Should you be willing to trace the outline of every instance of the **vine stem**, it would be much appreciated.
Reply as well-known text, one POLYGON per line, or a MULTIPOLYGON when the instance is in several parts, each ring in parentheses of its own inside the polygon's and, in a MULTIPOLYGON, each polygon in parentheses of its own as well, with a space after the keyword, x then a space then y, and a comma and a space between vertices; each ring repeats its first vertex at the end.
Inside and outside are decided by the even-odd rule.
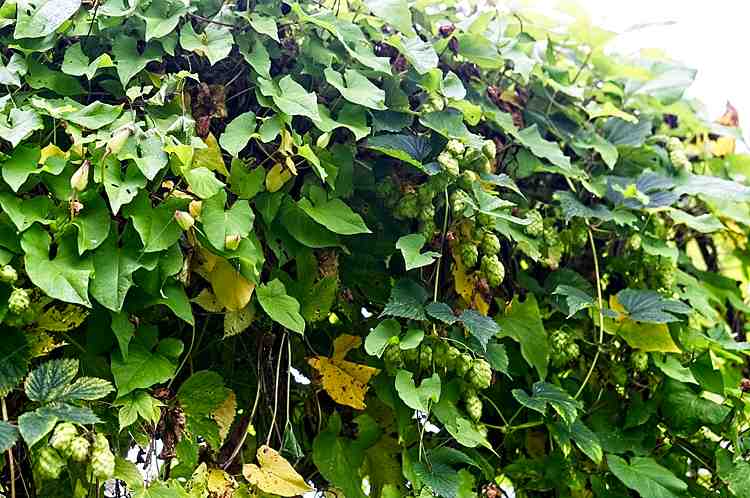
POLYGON ((276 421, 278 406, 278 397, 279 379, 280 371, 281 359, 283 355, 283 349, 284 343, 286 339, 286 332, 282 337, 281 343, 279 349, 279 355, 277 361, 275 383, 274 406, 272 419, 267 436, 266 441, 266 445, 269 445, 271 437, 276 421))
POLYGON ((573 398, 578 399, 590 379, 596 366, 601 353, 601 347, 604 337, 604 326, 603 303, 599 264, 593 233, 589 226, 588 231, 589 240, 591 247, 594 261, 595 275, 597 287, 599 326, 599 335, 597 343, 597 349, 594 358, 583 382, 573 398))
MULTIPOLYGON (((10 479, 11 498, 16 498, 15 479, 15 467, 13 455, 12 448, 7 449, 9 469, 10 479)), ((8 412, 5 397, 0 398, 0 402, 2 410, 2 416, 4 421, 8 423, 8 412)))
POLYGON ((440 270, 443 263, 443 255, 448 221, 449 199, 447 187, 444 189, 445 205, 441 238, 441 256, 437 264, 433 294, 433 302, 437 302, 440 274, 440 270))

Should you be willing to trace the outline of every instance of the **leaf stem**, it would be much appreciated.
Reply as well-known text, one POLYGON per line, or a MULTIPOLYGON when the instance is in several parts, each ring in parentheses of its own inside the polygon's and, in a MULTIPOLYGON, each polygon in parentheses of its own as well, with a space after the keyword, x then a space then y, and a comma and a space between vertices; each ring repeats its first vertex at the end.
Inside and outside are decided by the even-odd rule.
MULTIPOLYGON (((15 467, 12 449, 12 447, 7 450, 8 458, 9 469, 10 479, 10 498, 16 498, 15 480, 15 467)), ((8 412, 5 397, 0 398, 0 402, 2 410, 2 416, 4 421, 8 423, 8 412)))
POLYGON ((272 419, 267 436, 266 441, 266 445, 269 445, 271 437, 276 421, 278 406, 278 396, 279 380, 281 359, 283 355, 283 348, 286 337, 286 332, 282 337, 277 360, 275 383, 274 406, 272 419))
POLYGON ((597 343, 597 349, 591 365, 583 382, 576 393, 574 399, 579 398, 590 379, 596 366, 601 353, 601 347, 604 337, 604 323, 602 290, 598 257, 592 231, 588 227, 588 234, 594 261, 595 273, 597 288, 599 323, 599 335, 597 343))

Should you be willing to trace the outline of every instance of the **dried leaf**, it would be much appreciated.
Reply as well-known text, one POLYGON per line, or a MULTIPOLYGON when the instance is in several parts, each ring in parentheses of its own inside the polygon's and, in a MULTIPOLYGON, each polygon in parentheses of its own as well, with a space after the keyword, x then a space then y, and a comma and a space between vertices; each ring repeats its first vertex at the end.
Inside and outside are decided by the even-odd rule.
POLYGON ((236 396, 234 392, 230 391, 228 396, 224 402, 212 413, 212 417, 219 427, 219 436, 222 443, 223 443, 227 436, 236 415, 237 407, 236 396))

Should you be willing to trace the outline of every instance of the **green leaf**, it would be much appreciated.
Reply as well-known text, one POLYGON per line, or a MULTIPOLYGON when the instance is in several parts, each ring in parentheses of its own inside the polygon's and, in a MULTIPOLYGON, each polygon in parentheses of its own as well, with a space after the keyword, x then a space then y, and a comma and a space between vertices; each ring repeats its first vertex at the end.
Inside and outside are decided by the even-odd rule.
POLYGON ((264 190, 264 183, 266 172, 264 168, 260 167, 255 167, 249 170, 243 161, 237 160, 232 160, 231 171, 229 179, 230 185, 230 189, 241 199, 251 199, 264 190))
POLYGON ((689 228, 702 233, 712 233, 725 229, 724 225, 712 214, 704 214, 695 216, 678 209, 671 209, 667 212, 676 225, 684 224, 689 228))
POLYGON ((40 38, 54 32, 67 20, 75 14, 81 6, 81 0, 18 0, 16 8, 18 14, 13 38, 40 38))
POLYGON ((172 199, 162 203, 152 208, 148 195, 141 193, 125 209, 125 215, 131 219, 134 226, 140 237, 144 252, 155 252, 167 249, 176 243, 180 238, 183 231, 174 219, 174 212, 183 205, 184 201, 172 199))
POLYGON ((315 93, 308 93, 300 84, 295 81, 288 74, 276 83, 260 77, 258 81, 261 94, 272 98, 273 102, 281 111, 290 116, 300 115, 305 116, 315 121, 320 121, 321 119, 318 109, 317 98, 315 93))
POLYGON ((186 170, 183 175, 188 183, 191 192, 203 200, 214 196, 224 189, 225 184, 217 178, 214 172, 204 167, 200 167, 186 170))
POLYGON ((161 412, 160 407, 162 403, 153 398, 146 391, 137 391, 115 401, 115 405, 120 407, 118 414, 118 419, 121 430, 131 425, 137 421, 139 417, 151 423, 158 423, 161 416, 161 412))
POLYGON ((246 200, 238 200, 226 212, 224 208, 227 198, 226 190, 222 190, 214 196, 204 201, 201 218, 203 229, 210 243, 216 248, 220 250, 224 249, 227 236, 238 235, 242 238, 246 237, 252 229, 254 218, 254 213, 246 200))
POLYGON ((270 55, 263 44, 259 39, 251 39, 248 37, 238 37, 236 39, 240 52, 245 60, 257 74, 267 80, 271 79, 270 73, 271 65, 270 55), (249 45, 252 41, 252 46, 249 45))
POLYGON ((617 146, 622 146, 639 147, 643 145, 646 139, 651 133, 652 122, 647 119, 643 119, 636 124, 630 123, 618 118, 611 118, 606 121, 603 128, 604 138, 609 142, 617 146))
POLYGON ((10 142, 14 148, 25 139, 32 135, 34 131, 43 129, 44 125, 40 116, 32 109, 21 109, 13 107, 7 116, 0 115, 0 138, 10 142))
POLYGON ((193 29, 192 24, 188 22, 183 25, 180 31, 180 45, 184 49, 198 54, 207 57, 212 66, 218 62, 226 58, 232 50, 233 42, 233 38, 229 28, 212 24, 208 24, 203 33, 197 35, 193 29))
POLYGON ((505 346, 503 344, 495 343, 491 343, 487 345, 486 357, 493 370, 501 372, 510 377, 508 370, 509 366, 509 360, 505 346))
POLYGON ((395 284, 391 290, 390 297, 382 313, 385 316, 392 316, 416 320, 427 320, 427 316, 425 310, 425 303, 429 296, 426 290, 420 285, 412 280, 406 279, 401 279, 395 284))
POLYGON ((19 232, 23 232, 36 222, 45 222, 52 206, 50 199, 45 196, 37 196, 30 199, 25 199, 9 193, 0 193, 0 206, 11 220, 19 232))
POLYGON ((137 389, 145 389, 167 381, 174 375, 176 365, 164 355, 151 351, 139 343, 135 342, 130 345, 127 360, 118 352, 112 354, 111 363, 111 369, 118 391, 119 398, 137 389))
POLYGON ((31 357, 31 353, 27 338, 27 334, 18 328, 3 327, 0 331, 0 335, 3 339, 0 342, 0 367, 0 397, 4 397, 20 383, 26 375, 28 371, 31 357))
MULTIPOLYGON (((458 100, 463 100, 466 95, 466 91, 460 78, 453 72, 449 71, 444 77, 441 82, 441 93, 447 98, 458 100)), ((481 117, 481 107, 478 111, 481 117)), ((466 120, 466 115, 463 116, 466 120)))
POLYGON ((737 458, 733 460, 731 453, 725 449, 720 448, 716 450, 716 472, 721 480, 725 483, 728 489, 738 498, 750 498, 750 463, 741 458, 737 458))
POLYGON ((557 143, 548 141, 543 139, 536 124, 518 131, 517 137, 522 144, 528 148, 537 157, 546 159, 554 165, 566 170, 570 170, 571 166, 570 159, 565 156, 557 143))
POLYGON ((287 197, 282 205, 279 213, 281 224, 289 233, 292 237, 305 246, 313 248, 319 248, 330 247, 339 245, 337 235, 316 222, 299 207, 298 204, 292 201, 287 197))
MULTIPOLYGON (((314 464, 324 478, 341 490, 347 498, 367 498, 361 487, 361 478, 357 472, 353 472, 352 468, 359 468, 364 458, 362 447, 347 439, 337 436, 338 431, 332 430, 330 421, 326 431, 321 431, 314 439, 312 456, 314 464)), ((341 423, 337 413, 331 418, 341 423)))
POLYGON ((624 308, 628 318, 635 321, 647 323, 668 323, 682 320, 671 313, 688 314, 693 310, 690 307, 677 300, 663 298, 661 295, 654 291, 646 290, 626 289, 621 291, 617 295, 617 300, 624 308))
POLYGON ((451 325, 459 321, 459 319, 447 304, 439 302, 433 302, 426 306, 425 310, 429 316, 449 325, 451 325))
POLYGON ((180 20, 188 11, 186 4, 184 2, 168 0, 153 0, 146 11, 138 15, 146 22, 145 41, 155 38, 161 38, 167 36, 177 28, 180 20))
POLYGON ((545 415, 547 406, 551 406, 568 425, 573 424, 578 416, 578 412, 583 409, 583 404, 575 399, 564 390, 552 384, 542 381, 536 381, 532 387, 531 396, 521 389, 514 389, 512 392, 514 398, 524 406, 545 415))
POLYGON ((8 450, 13 447, 18 438, 20 434, 17 428, 9 423, 4 421, 0 421, 0 452, 4 453, 8 450))
POLYGON ((260 34, 264 34, 279 43, 278 30, 277 24, 274 18, 272 17, 262 15, 255 12, 251 13, 243 12, 241 14, 249 23, 253 30, 260 34))
POLYGON ((501 329, 497 323, 489 317, 482 315, 474 310, 464 310, 459 318, 468 332, 477 340, 485 351, 489 340, 497 335, 501 329))
POLYGON ((558 191, 553 194, 553 198, 560 203, 566 222, 570 222, 573 218, 578 217, 586 219, 596 218, 605 221, 610 221, 614 219, 612 212, 606 207, 602 205, 597 205, 590 207, 583 205, 575 196, 572 192, 566 191, 558 191))
MULTIPOLYGON (((93 253, 93 264, 94 272, 90 286, 91 295, 104 307, 118 313, 122 308, 127 294, 133 283, 133 273, 147 263, 148 259, 144 257, 135 240, 123 237, 123 247, 119 247, 117 234, 113 232, 99 248, 93 253)), ((132 231, 127 231, 126 234, 133 235, 132 231)), ((127 357, 126 351, 123 356, 127 357)))
POLYGON ((652 498, 679 498, 688 488, 687 484, 679 479, 666 468, 660 465, 652 458, 640 457, 633 457, 629 463, 616 455, 607 454, 607 464, 611 472, 624 484, 629 488, 634 490, 642 496, 652 498))
POLYGON ((414 349, 418 347, 422 341, 424 337, 425 333, 421 328, 409 328, 399 342, 399 349, 404 350, 414 349))
POLYGON ((146 186, 147 180, 142 174, 136 165, 132 164, 127 165, 124 173, 119 162, 113 160, 107 161, 104 167, 104 176, 103 183, 110 205, 113 214, 117 214, 122 206, 130 203, 136 196, 139 190, 146 186))
POLYGON ((188 378, 180 387, 177 393, 177 398, 181 407, 188 416, 206 415, 215 410, 226 400, 229 390, 225 388, 223 379, 218 373, 208 370, 204 370, 195 373, 188 378))
POLYGON ((74 219, 72 224, 78 228, 78 234, 77 239, 78 247, 78 251, 81 256, 84 252, 98 248, 106 239, 110 230, 110 214, 109 209, 104 200, 98 193, 93 192, 89 195, 83 195, 81 198, 83 208, 74 219))
POLYGON ((36 173, 39 167, 38 164, 41 152, 38 146, 23 145, 14 149, 10 157, 2 165, 2 176, 5 182, 12 188, 14 192, 18 191, 32 173, 36 173))
POLYGON ((61 69, 65 73, 74 76, 81 76, 85 75, 89 80, 93 79, 99 69, 114 67, 114 64, 109 54, 105 52, 98 56, 94 61, 90 61, 88 56, 83 52, 80 41, 68 47, 65 52, 63 63, 61 69))
POLYGON ((378 17, 395 28, 399 31, 407 35, 413 35, 414 31, 412 25, 412 16, 410 11, 408 2, 405 0, 365 0, 365 4, 372 14, 378 17))
POLYGON ((15 52, 11 56, 7 65, 3 65, 1 57, 0 60, 0 84, 19 87, 22 86, 21 77, 25 75, 27 71, 27 65, 25 59, 15 52))
POLYGON ((25 412, 18 417, 18 427, 21 435, 28 446, 32 447, 49 433, 57 423, 58 419, 49 413, 40 413, 39 410, 25 412))
POLYGON ((686 384, 667 378, 664 383, 663 393, 664 397, 661 408, 666 421, 673 430, 685 435, 691 435, 702 426, 707 424, 714 425, 721 424, 730 412, 732 408, 714 402, 699 396, 686 384))
POLYGON ((355 104, 378 110, 385 110, 385 92, 376 86, 368 79, 358 71, 351 69, 347 69, 343 76, 338 72, 330 68, 325 68, 324 73, 327 82, 338 90, 345 99, 355 104))
POLYGON ((129 345, 131 340, 135 335, 135 325, 130 321, 129 317, 126 313, 118 312, 111 314, 111 329, 116 338, 121 356, 125 362, 128 360, 129 345))
POLYGON ((401 332, 401 327, 397 320, 392 319, 388 319, 379 323, 368 335, 365 340, 364 346, 367 353, 373 356, 381 357, 388 345, 392 343, 394 336, 397 340, 401 332))
POLYGON ((404 259, 407 271, 429 265, 433 263, 435 259, 439 258, 442 254, 432 251, 420 252, 425 244, 426 240, 424 236, 420 234, 412 234, 400 237, 396 244, 396 248, 402 252, 404 259))
POLYGON ((297 204, 308 216, 334 233, 345 235, 352 235, 364 233, 371 233, 365 224, 360 215, 355 212, 339 198, 325 199, 325 192, 323 196, 314 198, 315 204, 314 206, 308 198, 301 198, 297 204))
POLYGON ((416 135, 400 134, 384 134, 371 137, 367 140, 366 147, 408 163, 424 171, 422 162, 430 155, 431 151, 430 141, 424 137, 416 135))
POLYGON ((694 376, 691 370, 687 367, 682 366, 677 356, 668 354, 663 356, 663 358, 659 358, 660 355, 652 355, 654 364, 667 376, 680 382, 686 383, 690 383, 698 385, 699 383, 694 376))
POLYGON ((335 119, 332 118, 329 110, 322 105, 318 104, 318 109, 321 119, 319 122, 315 122, 315 126, 322 131, 327 133, 339 128, 345 128, 351 131, 357 141, 361 140, 369 135, 371 128, 367 126, 367 115, 365 109, 359 106, 356 106, 347 102, 342 106, 335 119))
POLYGON ((407 38, 397 34, 385 39, 384 42, 398 49, 419 74, 424 74, 432 69, 436 68, 438 64, 438 56, 433 46, 428 42, 423 41, 419 36, 414 36, 407 38))
POLYGON ((398 370, 395 379, 395 387, 400 397, 408 407, 428 414, 431 403, 435 403, 440 399, 441 387, 441 383, 440 376, 436 373, 422 381, 419 387, 416 387, 413 377, 413 373, 405 370, 398 370))
POLYGON ((569 319, 579 311, 585 309, 595 306, 595 302, 594 298, 579 288, 564 284, 562 285, 558 285, 553 292, 554 295, 560 295, 565 297, 567 306, 569 310, 568 317, 569 319))
POLYGON ((304 334, 305 322, 300 313, 300 306, 298 301, 287 294, 283 283, 279 279, 275 279, 270 282, 259 286, 256 292, 259 302, 264 310, 272 319, 280 324, 284 327, 301 334, 304 334))
POLYGON ((536 298, 533 294, 528 294, 526 301, 520 302, 515 297, 506 308, 503 316, 496 319, 501 328, 498 337, 509 337, 520 344, 522 355, 528 364, 535 367, 541 379, 546 378, 549 359, 549 348, 547 335, 542 322, 536 298))
POLYGON ((41 229, 38 225, 34 225, 22 235, 21 245, 25 253, 25 269, 31 281, 49 296, 66 302, 91 306, 88 296, 88 285, 92 270, 90 260, 79 257, 75 247, 75 241, 70 237, 66 237, 59 241, 56 257, 50 261, 49 257, 51 240, 49 235, 41 229))
POLYGON ((477 33, 464 33, 457 36, 458 46, 460 55, 481 68, 490 69, 498 69, 503 67, 505 63, 504 59, 500 57, 497 49, 497 45, 482 35, 477 33))
POLYGON ((459 139, 477 148, 481 148, 482 144, 481 137, 475 135, 470 132, 464 123, 463 114, 457 110, 452 108, 446 108, 445 110, 430 112, 420 116, 419 120, 421 124, 433 130, 450 139, 459 139))
POLYGON ((246 146, 255 130, 256 126, 256 116, 252 111, 248 111, 234 118, 226 127, 224 132, 220 137, 219 142, 222 147, 234 157, 238 156, 241 151, 246 146))
POLYGON ((132 144, 132 147, 123 150, 117 157, 121 160, 126 159, 130 159, 134 160, 139 169, 148 180, 153 180, 156 176, 168 163, 168 156, 164 150, 164 145, 159 137, 153 132, 137 138, 132 137, 128 140, 128 144, 132 144))
POLYGON ((136 38, 125 36, 121 36, 112 41, 112 52, 115 58, 115 66, 122 86, 126 87, 132 78, 146 67, 148 63, 159 59, 162 55, 162 51, 158 44, 148 43, 143 51, 138 50, 136 38))
POLYGON ((713 199, 740 202, 746 202, 750 201, 750 187, 738 182, 716 177, 701 175, 689 175, 680 179, 674 191, 675 195, 696 195, 703 196, 713 199))
POLYGON ((111 105, 97 101, 85 106, 69 98, 57 100, 46 100, 34 99, 32 102, 38 109, 55 118, 64 120, 86 129, 95 130, 102 128, 112 123, 118 119, 122 113, 123 105, 111 105))
POLYGON ((77 374, 79 367, 78 360, 67 358, 69 359, 58 359, 46 361, 31 371, 25 382, 24 388, 27 396, 30 400, 42 403, 51 402, 61 398, 77 374))
POLYGON ((113 391, 113 385, 107 380, 91 377, 82 377, 75 380, 72 384, 68 385, 62 394, 59 399, 66 401, 91 400, 96 400, 101 398, 113 391))

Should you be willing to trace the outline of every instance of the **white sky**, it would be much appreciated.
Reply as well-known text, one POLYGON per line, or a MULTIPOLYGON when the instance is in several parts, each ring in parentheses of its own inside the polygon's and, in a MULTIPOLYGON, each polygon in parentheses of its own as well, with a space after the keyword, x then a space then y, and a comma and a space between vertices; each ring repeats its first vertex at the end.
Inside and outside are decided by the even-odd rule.
POLYGON ((590 12, 594 24, 622 34, 611 44, 611 48, 624 53, 632 53, 644 48, 660 48, 673 57, 698 71, 697 78, 688 95, 699 99, 705 104, 709 117, 716 120, 724 111, 726 100, 730 101, 738 110, 746 141, 750 131, 750 58, 747 53, 750 48, 750 0, 713 0, 709 2, 696 0, 577 0, 590 12), (654 26, 627 33, 622 32, 635 24, 672 22, 675 24, 654 26))

